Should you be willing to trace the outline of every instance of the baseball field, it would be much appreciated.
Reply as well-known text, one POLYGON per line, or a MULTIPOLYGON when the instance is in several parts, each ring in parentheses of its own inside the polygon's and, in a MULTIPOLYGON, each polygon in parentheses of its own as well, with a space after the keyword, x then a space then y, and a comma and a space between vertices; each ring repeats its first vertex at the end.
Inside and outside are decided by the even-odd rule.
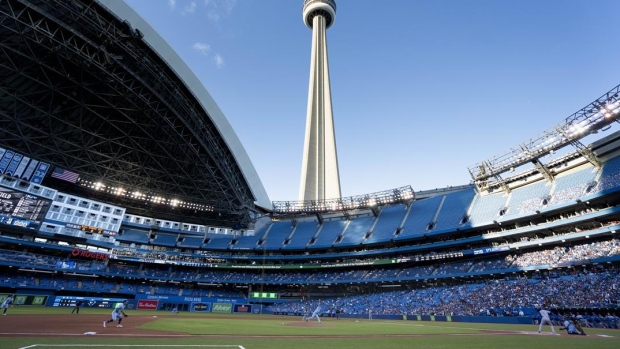
POLYGON ((366 320, 324 318, 320 326, 316 321, 305 322, 299 317, 257 315, 181 313, 177 315, 166 312, 144 311, 126 311, 130 315, 122 321, 123 328, 116 327, 116 323, 103 327, 103 321, 109 319, 110 310, 83 308, 79 315, 71 313, 72 308, 14 307, 9 309, 6 316, 0 316, 0 349, 86 348, 107 349, 138 348, 147 349, 167 348, 256 349, 313 349, 324 348, 347 349, 407 349, 416 348, 431 349, 438 348, 484 349, 499 348, 504 349, 543 348, 616 349, 620 347, 620 330, 586 328, 587 336, 572 336, 556 327, 557 335, 552 335, 547 325, 539 335, 537 325, 510 325, 442 322, 366 320))

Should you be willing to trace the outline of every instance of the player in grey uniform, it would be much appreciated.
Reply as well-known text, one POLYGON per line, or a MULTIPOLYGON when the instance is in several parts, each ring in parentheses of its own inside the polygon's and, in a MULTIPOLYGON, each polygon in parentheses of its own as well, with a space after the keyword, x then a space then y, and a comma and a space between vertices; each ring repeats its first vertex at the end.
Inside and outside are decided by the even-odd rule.
POLYGON ((14 299, 14 295, 9 295, 2 303, 0 306, 0 309, 3 309, 3 314, 1 315, 6 315, 7 310, 13 303, 14 299))
POLYGON ((316 317, 318 321, 318 324, 321 324, 321 321, 319 315, 322 309, 321 306, 321 301, 319 298, 318 304, 316 308, 310 317, 305 320, 307 322, 312 319, 316 317))
POLYGON ((564 327, 560 328, 560 330, 566 330, 568 334, 575 335, 586 335, 582 328, 581 327, 578 323, 571 319, 566 318, 563 323, 564 327))
POLYGON ((111 319, 108 320, 103 322, 103 327, 106 327, 107 324, 116 321, 118 318, 118 322, 117 327, 122 328, 120 327, 124 327, 121 324, 123 317, 127 317, 127 314, 123 312, 128 303, 128 300, 124 300, 123 302, 118 304, 114 309, 111 314, 111 319))
POLYGON ((541 333, 543 324, 547 324, 550 325, 552 333, 556 334, 552 323, 549 316, 550 312, 547 310, 543 308, 542 307, 539 311, 539 315, 540 314, 542 318, 541 318, 539 326, 538 333, 541 333))

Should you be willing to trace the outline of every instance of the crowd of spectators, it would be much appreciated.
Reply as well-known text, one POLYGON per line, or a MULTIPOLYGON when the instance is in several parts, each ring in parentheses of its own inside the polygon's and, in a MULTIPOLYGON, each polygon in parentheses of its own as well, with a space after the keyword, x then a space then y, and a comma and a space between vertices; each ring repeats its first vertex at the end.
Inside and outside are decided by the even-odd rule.
MULTIPOLYGON (((532 251, 523 251, 491 255, 459 262, 429 261, 425 264, 410 262, 397 265, 298 270, 284 270, 192 268, 186 266, 145 263, 128 263, 112 259, 107 261, 63 258, 30 252, 0 249, 0 264, 45 270, 49 272, 61 271, 86 272, 101 278, 85 279, 59 274, 53 277, 46 274, 19 272, 0 272, 0 287, 23 287, 82 292, 101 291, 113 293, 134 294, 142 293, 187 296, 245 297, 240 291, 197 286, 199 282, 226 284, 268 284, 275 285, 336 283, 345 284, 391 281, 409 285, 398 291, 350 295, 324 299, 323 308, 332 311, 338 309, 344 314, 365 314, 370 310, 374 314, 506 315, 532 314, 532 309, 543 302, 556 309, 581 308, 616 308, 620 306, 620 275, 612 263, 605 269, 594 266, 599 258, 620 256, 620 240, 614 235, 604 240, 568 244, 532 251), (489 279, 485 281, 451 283, 454 276, 487 275, 498 272, 521 276, 508 279, 489 279), (137 280, 136 275, 153 281, 148 286, 137 280), (521 273, 528 268, 541 269, 539 273, 521 273)), ((272 305, 270 311, 295 312, 315 307, 314 300, 272 305)), ((606 314, 588 313, 579 315, 590 321, 584 326, 613 326, 616 322, 603 319, 606 314)))
MULTIPOLYGON (((555 275, 536 278, 497 279, 477 282, 448 285, 438 285, 395 291, 337 297, 321 298, 326 313, 339 310, 344 314, 364 314, 371 310, 373 314, 408 315, 448 315, 485 316, 489 315, 506 316, 536 316, 535 309, 545 302, 552 309, 586 308, 591 309, 620 309, 620 280, 618 270, 614 267, 607 269, 586 269, 566 275, 555 275)), ((268 307, 269 312, 299 312, 303 309, 314 309, 317 299, 299 302, 275 304, 268 307)))
POLYGON ((17 251, 0 249, 0 262, 27 267, 42 267, 52 270, 67 269, 103 275, 137 277, 159 280, 231 283, 274 283, 278 284, 295 283, 348 282, 371 281, 412 280, 428 278, 446 278, 474 273, 508 272, 517 271, 531 267, 552 267, 577 265, 591 262, 603 257, 620 256, 620 240, 614 237, 610 239, 577 244, 568 244, 540 250, 505 254, 497 257, 490 255, 486 258, 456 262, 449 262, 445 260, 428 261, 425 266, 418 263, 403 263, 399 265, 379 266, 360 268, 333 268, 294 270, 296 269, 265 269, 257 268, 245 270, 205 268, 193 268, 185 266, 165 265, 145 263, 126 263, 113 260, 105 261, 60 258, 23 251, 17 251))

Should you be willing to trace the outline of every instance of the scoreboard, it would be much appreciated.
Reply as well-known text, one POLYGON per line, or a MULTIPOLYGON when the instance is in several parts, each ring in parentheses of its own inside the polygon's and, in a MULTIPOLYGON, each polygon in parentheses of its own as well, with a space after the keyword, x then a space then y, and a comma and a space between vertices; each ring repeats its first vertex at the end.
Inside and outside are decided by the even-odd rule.
POLYGON ((57 296, 54 300, 53 307, 75 307, 77 300, 82 300, 82 307, 99 308, 113 308, 119 303, 123 302, 126 298, 114 298, 92 297, 61 296, 57 296))
POLYGON ((113 236, 117 234, 115 231, 106 230, 98 227, 95 227, 87 225, 83 225, 71 223, 66 223, 65 227, 69 228, 79 230, 83 232, 98 234, 112 235, 113 236))
POLYGON ((5 225, 23 228, 31 230, 38 230, 51 204, 51 200, 46 199, 30 194, 3 187, 0 187, 0 225, 5 225))
POLYGON ((275 299, 279 298, 279 297, 278 293, 272 292, 251 292, 250 297, 251 298, 256 298, 271 299, 275 299))

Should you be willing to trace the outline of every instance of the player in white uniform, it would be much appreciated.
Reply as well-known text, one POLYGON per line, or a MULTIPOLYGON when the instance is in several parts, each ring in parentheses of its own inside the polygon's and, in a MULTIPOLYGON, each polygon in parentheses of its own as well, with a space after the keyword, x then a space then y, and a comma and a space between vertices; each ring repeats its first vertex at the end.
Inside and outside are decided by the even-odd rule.
POLYGON ((1 315, 6 315, 7 310, 13 303, 14 299, 14 295, 9 295, 2 303, 0 306, 0 309, 3 309, 3 314, 1 315))
POLYGON ((556 334, 552 323, 549 316, 550 312, 547 310, 543 308, 542 307, 539 311, 539 312, 541 316, 542 317, 540 321, 538 333, 541 333, 543 324, 547 324, 551 326, 551 330, 553 334, 556 334))
POLYGON ((322 309, 321 306, 321 301, 319 298, 318 304, 316 308, 310 317, 305 320, 307 322, 312 319, 316 317, 318 321, 318 324, 321 324, 321 321, 319 315, 322 309))
POLYGON ((123 327, 121 324, 123 317, 127 317, 128 316, 124 311, 124 310, 128 303, 128 300, 124 300, 123 302, 118 304, 114 309, 111 314, 111 319, 108 320, 103 322, 103 327, 106 327, 107 324, 116 321, 118 318, 118 322, 117 327, 123 327))

